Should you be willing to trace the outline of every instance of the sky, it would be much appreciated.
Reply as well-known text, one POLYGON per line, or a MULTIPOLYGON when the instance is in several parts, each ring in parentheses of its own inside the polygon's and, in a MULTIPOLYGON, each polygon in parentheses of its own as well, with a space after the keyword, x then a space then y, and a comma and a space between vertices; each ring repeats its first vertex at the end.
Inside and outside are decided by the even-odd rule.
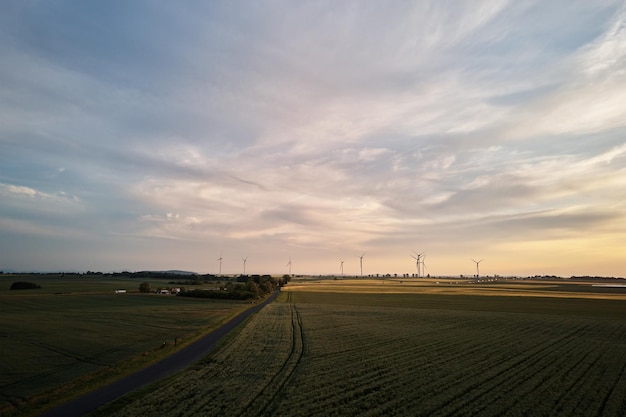
POLYGON ((245 272, 280 274, 297 274, 340 274, 360 274, 359 257, 363 255, 363 274, 416 273, 414 252, 425 254, 426 273, 434 275, 473 275, 481 258, 480 275, 626 276, 626 4, 613 0, 462 1, 452 0, 414 1, 61 1, 3 1, 0 29, 0 271, 128 271, 180 269, 202 273, 219 273, 235 274, 245 272))

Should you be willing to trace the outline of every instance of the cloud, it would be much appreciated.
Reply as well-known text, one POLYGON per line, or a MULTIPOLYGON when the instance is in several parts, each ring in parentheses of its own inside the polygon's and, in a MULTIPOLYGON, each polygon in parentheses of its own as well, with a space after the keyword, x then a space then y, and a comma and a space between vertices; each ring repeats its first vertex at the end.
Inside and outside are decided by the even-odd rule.
MULTIPOLYGON (((622 8, 616 12, 608 26, 606 31, 588 43, 584 43, 561 61, 552 65, 552 71, 560 75, 560 81, 555 87, 550 87, 541 94, 530 96, 530 100, 517 106, 517 115, 502 122, 503 130, 494 131, 505 139, 523 140, 568 134, 590 134, 623 127, 626 117, 623 104, 626 100, 626 73, 623 68, 626 57, 626 9, 622 8)), ((553 83, 549 81, 544 86, 549 86, 553 83)))
POLYGON ((12 202, 25 208, 28 207, 35 209, 56 208, 66 210, 73 208, 77 209, 81 207, 82 203, 78 197, 68 195, 63 191, 53 194, 45 193, 29 187, 10 184, 0 183, 0 195, 4 202, 12 202))
POLYGON ((621 10, 617 12, 612 22, 607 31, 602 34, 599 38, 583 48, 579 58, 583 73, 587 76, 589 80, 623 78, 626 74, 626 7, 623 6, 621 10))
MULTIPOLYGON (((624 149, 626 86, 624 72, 624 6, 616 1, 533 2, 487 1, 464 5, 454 1, 305 3, 263 2, 242 8, 235 3, 157 5, 142 1, 131 4, 113 2, 104 7, 56 3, 34 8, 26 4, 13 4, 0 19, 0 152, 0 213, 16 234, 30 224, 101 236, 97 249, 134 247, 144 263, 158 254, 175 254, 201 269, 208 267, 190 254, 215 247, 250 253, 261 252, 269 267, 270 254, 303 251, 324 263, 344 252, 393 254, 419 240, 451 259, 480 244, 493 249, 506 236, 528 249, 530 242, 581 239, 581 233, 610 235, 610 224, 623 220, 624 149)), ((130 259, 112 249, 108 259, 130 259)))

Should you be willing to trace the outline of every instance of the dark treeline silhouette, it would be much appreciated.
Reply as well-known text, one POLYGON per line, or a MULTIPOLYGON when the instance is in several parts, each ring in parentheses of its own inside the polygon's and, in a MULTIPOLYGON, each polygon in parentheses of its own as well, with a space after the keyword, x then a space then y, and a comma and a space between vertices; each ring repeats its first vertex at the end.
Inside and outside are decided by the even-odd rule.
POLYGON ((85 272, 13 272, 9 273, 5 271, 0 271, 0 275, 23 276, 53 277, 57 276, 62 277, 78 277, 93 276, 104 277, 127 278, 151 278, 168 279, 184 277, 189 277, 194 278, 198 277, 204 279, 214 279, 219 278, 214 275, 201 275, 190 272, 180 271, 145 271, 131 272, 127 271, 117 272, 101 272, 89 270, 85 272))
POLYGON ((612 282, 618 280, 622 281, 626 279, 626 278, 622 277, 595 276, 578 276, 564 277, 553 275, 537 275, 533 276, 526 277, 530 279, 541 280, 543 279, 548 280, 562 280, 569 281, 573 280, 586 281, 608 281, 612 282))
POLYGON ((608 280, 612 281, 617 280, 625 280, 625 278, 621 277, 614 277, 594 276, 573 276, 569 279, 576 280, 590 281, 588 280, 594 281, 598 280, 599 281, 604 280, 608 280))
POLYGON ((41 288, 41 286, 34 283, 26 282, 15 282, 11 284, 10 290, 18 290, 33 289, 37 289, 41 288))
POLYGON ((170 279, 183 277, 187 277, 191 280, 211 280, 219 278, 214 275, 209 274, 203 275, 192 273, 179 272, 167 271, 141 271, 135 272, 121 271, 123 272, 108 273, 104 275, 115 277, 142 278, 170 279))
POLYGON ((291 280, 290 276, 286 275, 282 278, 278 280, 268 275, 240 275, 235 282, 227 282, 224 286, 220 286, 208 289, 200 289, 186 290, 179 293, 178 296, 204 298, 244 300, 253 300, 265 297, 267 295, 272 293, 279 287, 286 285, 291 280))

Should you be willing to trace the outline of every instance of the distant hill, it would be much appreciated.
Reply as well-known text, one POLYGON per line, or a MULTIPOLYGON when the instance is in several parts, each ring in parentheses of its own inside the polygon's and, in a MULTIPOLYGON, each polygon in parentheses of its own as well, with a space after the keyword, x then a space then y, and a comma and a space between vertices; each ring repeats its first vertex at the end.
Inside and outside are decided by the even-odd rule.
POLYGON ((107 274, 108 275, 116 277, 120 277, 120 276, 133 278, 148 279, 152 278, 159 279, 175 279, 176 276, 183 277, 198 276, 198 274, 194 272, 181 270, 141 270, 143 271, 131 272, 125 271, 117 273, 107 274))
POLYGON ((169 274, 186 275, 198 275, 198 273, 190 271, 178 270, 165 270, 161 271, 148 271, 146 272, 163 273, 169 274))

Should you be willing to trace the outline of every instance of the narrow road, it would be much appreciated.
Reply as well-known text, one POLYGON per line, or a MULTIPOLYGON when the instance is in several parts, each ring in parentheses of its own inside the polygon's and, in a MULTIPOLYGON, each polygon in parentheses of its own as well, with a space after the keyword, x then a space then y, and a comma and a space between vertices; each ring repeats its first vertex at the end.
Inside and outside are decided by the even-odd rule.
POLYGON ((40 417, 81 417, 103 405, 108 403, 141 387, 152 383, 185 369, 209 353, 220 339, 240 324, 250 315, 258 311, 278 296, 278 290, 262 303, 243 312, 222 326, 181 350, 152 365, 138 372, 67 403, 50 410, 40 415, 40 417))

